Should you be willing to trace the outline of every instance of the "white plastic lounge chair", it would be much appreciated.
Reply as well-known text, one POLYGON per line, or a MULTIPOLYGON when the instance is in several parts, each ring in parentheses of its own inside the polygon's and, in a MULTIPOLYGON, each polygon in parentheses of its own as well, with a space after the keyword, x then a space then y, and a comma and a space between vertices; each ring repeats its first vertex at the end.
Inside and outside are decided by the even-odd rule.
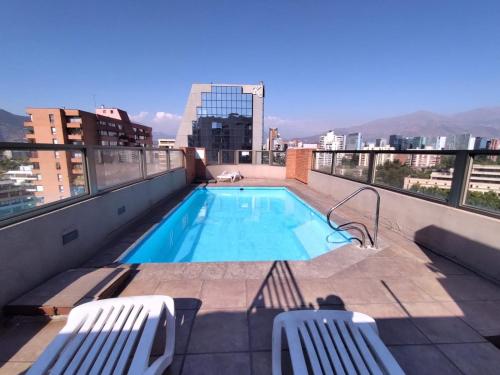
POLYGON ((29 370, 28 375, 41 374, 110 374, 162 374, 172 361, 174 352, 175 336, 175 324, 174 301, 170 296, 145 296, 114 298, 85 303, 73 309, 69 314, 67 323, 29 370), (157 328, 165 330, 165 341, 164 353, 150 364, 150 358, 157 328))
POLYGON ((274 318, 272 345, 272 359, 273 375, 281 375, 282 334, 284 329, 286 335, 294 374, 353 374, 405 374, 379 337, 375 321, 370 317, 364 314, 356 312, 320 310, 303 311, 283 312, 274 318), (306 364, 305 355, 307 355, 309 366, 306 364))
POLYGON ((219 175, 216 177, 217 181, 233 181, 233 174, 225 171, 223 171, 221 175, 219 175))
POLYGON ((232 182, 236 181, 237 180, 241 180, 242 177, 239 171, 236 171, 231 173, 232 177, 232 182))

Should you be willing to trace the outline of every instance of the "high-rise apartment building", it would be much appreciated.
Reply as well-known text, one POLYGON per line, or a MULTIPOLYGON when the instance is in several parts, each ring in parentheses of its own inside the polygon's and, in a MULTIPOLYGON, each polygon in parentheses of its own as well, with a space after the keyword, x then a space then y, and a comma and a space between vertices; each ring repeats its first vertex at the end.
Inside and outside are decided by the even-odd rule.
MULTIPOLYGON (((345 135, 336 135, 332 129, 325 134, 320 136, 319 143, 319 150, 343 150, 345 147, 345 135)), ((322 153, 318 155, 318 161, 319 165, 331 165, 333 158, 332 154, 328 153, 322 153)), ((341 156, 336 159, 339 160, 341 159, 341 156)))
MULTIPOLYGON (((383 165, 387 162, 393 162, 394 158, 394 154, 390 153, 382 153, 377 155, 375 162, 376 167, 377 166, 383 165)), ((376 144, 369 144, 361 149, 365 151, 370 150, 378 151, 382 150, 384 151, 387 150, 394 150, 394 147, 388 145, 380 146, 376 146, 376 144)), ((369 167, 369 158, 370 154, 366 153, 359 153, 359 160, 358 165, 362 167, 369 167)))
POLYGON ((345 143, 345 150, 360 150, 361 146, 361 133, 351 133, 347 135, 346 134, 345 143))
POLYGON ((427 147, 431 147, 436 150, 441 150, 445 149, 446 143, 446 139, 448 139, 444 136, 434 136, 432 137, 428 137, 426 141, 426 145, 427 147))
POLYGON ((415 138, 414 136, 411 142, 411 148, 416 149, 421 149, 427 146, 426 141, 426 137, 422 136, 416 136, 415 138))
POLYGON ((447 137, 445 149, 449 150, 470 150, 474 149, 475 139, 471 134, 462 134, 458 135, 452 135, 447 137))
POLYGON ((278 129, 279 128, 269 128, 267 143, 267 146, 266 146, 268 150, 275 150, 276 148, 275 140, 280 139, 280 135, 278 129))
POLYGON ((264 104, 264 85, 261 83, 257 85, 239 84, 193 84, 190 92, 185 110, 176 138, 176 147, 190 146, 206 148, 209 161, 213 158, 219 150, 262 150, 264 136, 263 132, 264 104))
POLYGON ((483 149, 487 149, 488 141, 488 139, 484 137, 477 137, 475 138, 474 149, 480 150, 483 149))
MULTIPOLYGON (((36 143, 88 145, 121 146, 145 146, 152 145, 152 128, 131 122, 126 111, 116 108, 107 108, 101 107, 94 113, 73 109, 49 108, 27 108, 27 114, 31 117, 24 125, 27 131, 26 138, 28 142, 36 143)), ((82 192, 84 185, 82 154, 77 151, 55 151, 42 150, 31 153, 30 161, 33 166, 33 172, 38 178, 35 194, 41 203, 48 203, 67 198, 82 192)))
MULTIPOLYGON (((407 163, 412 167, 417 168, 428 168, 436 166, 441 160, 441 155, 431 154, 413 153, 410 155, 408 155, 407 163)), ((425 150, 430 150, 434 149, 430 146, 426 147, 425 146, 425 150)), ((407 151, 412 151, 413 149, 409 149, 407 151)), ((414 149, 416 151, 421 149, 414 149)))

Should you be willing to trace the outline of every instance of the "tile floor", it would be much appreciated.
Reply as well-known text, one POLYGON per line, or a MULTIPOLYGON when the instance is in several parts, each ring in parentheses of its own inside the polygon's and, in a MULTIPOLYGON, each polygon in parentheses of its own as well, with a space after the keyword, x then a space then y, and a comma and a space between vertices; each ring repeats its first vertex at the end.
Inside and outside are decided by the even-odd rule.
MULTIPOLYGON (((382 228, 380 233, 382 248, 378 251, 368 251, 349 246, 335 258, 311 262, 270 262, 242 264, 141 265, 134 270, 134 275, 119 295, 152 294, 166 294, 175 297, 177 313, 176 356, 166 374, 218 374, 258 375, 271 373, 271 335, 273 318, 282 311, 301 308, 344 309, 367 313, 376 319, 381 337, 407 374, 499 374, 500 350, 486 340, 485 336, 500 336, 500 287, 460 266, 432 253, 392 231, 382 228)), ((64 323, 64 317, 49 318, 16 316, 2 319, 0 331, 0 374, 23 373, 36 358, 64 323)), ((95 257, 84 265, 95 267, 113 266, 113 260, 133 241, 132 237, 120 244, 109 244, 95 257)), ((317 208, 324 211, 332 204, 327 198, 299 183, 287 181, 288 186, 317 208)), ((169 203, 144 219, 144 231, 173 205, 169 203)), ((246 185, 278 185, 284 182, 247 180, 246 185)))

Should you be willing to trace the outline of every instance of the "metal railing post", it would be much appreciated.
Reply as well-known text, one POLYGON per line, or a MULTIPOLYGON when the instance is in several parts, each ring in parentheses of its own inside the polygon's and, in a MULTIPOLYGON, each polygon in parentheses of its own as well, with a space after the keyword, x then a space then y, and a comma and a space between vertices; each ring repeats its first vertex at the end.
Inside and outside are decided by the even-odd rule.
POLYGON ((273 157, 274 159, 273 151, 269 150, 269 165, 273 165, 273 157))
POLYGON ((217 151, 217 160, 218 160, 217 164, 220 165, 222 164, 222 153, 220 149, 218 150, 217 151))
POLYGON ((234 152, 234 164, 239 164, 239 152, 240 151, 236 150, 234 152))
POLYGON ((142 177, 143 180, 147 178, 147 168, 146 151, 144 147, 141 147, 140 150, 140 161, 141 165, 142 177))
POLYGON ((471 158, 468 150, 460 150, 456 152, 453 175, 451 185, 449 197, 448 204, 454 207, 459 207, 462 203, 465 192, 467 186, 467 182, 469 178, 469 174, 471 162, 471 158))
POLYGON ((330 174, 333 175, 335 171, 335 165, 336 155, 333 151, 331 154, 331 169, 330 174))
POLYGON ((368 168, 367 184, 372 184, 374 180, 375 176, 376 161, 377 155, 374 151, 370 151, 369 155, 368 168))
POLYGON ((97 194, 99 189, 98 188, 97 176, 96 167, 96 159, 95 154, 97 150, 90 146, 85 146, 82 150, 84 153, 84 157, 81 159, 84 163, 84 167, 86 171, 87 183, 90 195, 93 196, 97 194))
POLYGON ((170 150, 167 149, 166 152, 166 156, 167 170, 171 170, 171 155, 170 150))

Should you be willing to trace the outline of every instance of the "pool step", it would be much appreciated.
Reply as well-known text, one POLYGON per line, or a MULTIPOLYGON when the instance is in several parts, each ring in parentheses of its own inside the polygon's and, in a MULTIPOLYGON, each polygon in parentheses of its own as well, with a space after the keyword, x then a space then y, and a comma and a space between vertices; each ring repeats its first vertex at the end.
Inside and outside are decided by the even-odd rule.
POLYGON ((74 306, 91 301, 111 297, 118 289, 124 285, 132 271, 126 268, 79 268, 68 270, 57 275, 13 301, 4 307, 4 314, 9 315, 66 315, 74 306))

